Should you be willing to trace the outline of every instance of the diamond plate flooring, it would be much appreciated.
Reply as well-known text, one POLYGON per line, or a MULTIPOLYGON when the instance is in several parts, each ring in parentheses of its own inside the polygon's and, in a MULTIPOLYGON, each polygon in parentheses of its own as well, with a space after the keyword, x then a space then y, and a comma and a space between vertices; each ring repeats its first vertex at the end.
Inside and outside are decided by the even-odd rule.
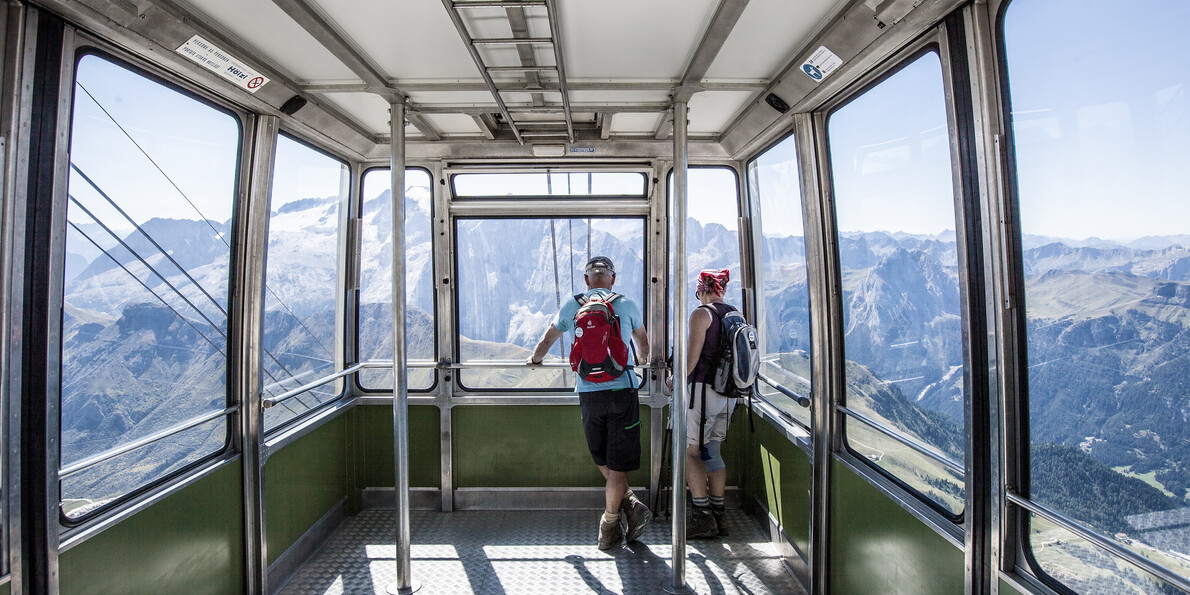
MULTIPOLYGON (((595 546, 599 511, 461 511, 450 513, 414 511, 410 514, 412 576, 420 594, 549 594, 582 593, 659 594, 672 580, 670 522, 666 519, 650 523, 639 541, 604 553, 595 546)), ((325 544, 279 592, 284 595, 384 594, 395 579, 395 516, 393 510, 367 510, 346 520, 325 544)), ((689 540, 686 552, 686 582, 698 594, 793 594, 805 592, 784 568, 765 534, 740 510, 728 510, 731 536, 712 540, 689 540)))

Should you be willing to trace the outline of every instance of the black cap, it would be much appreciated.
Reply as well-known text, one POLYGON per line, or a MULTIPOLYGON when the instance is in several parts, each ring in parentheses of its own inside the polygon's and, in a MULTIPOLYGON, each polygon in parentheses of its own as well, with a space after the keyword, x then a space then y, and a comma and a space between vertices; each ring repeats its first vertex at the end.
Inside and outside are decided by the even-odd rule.
POLYGON ((596 256, 587 261, 584 271, 589 274, 594 269, 606 269, 607 272, 614 274, 615 272, 614 266, 609 258, 605 256, 596 256))

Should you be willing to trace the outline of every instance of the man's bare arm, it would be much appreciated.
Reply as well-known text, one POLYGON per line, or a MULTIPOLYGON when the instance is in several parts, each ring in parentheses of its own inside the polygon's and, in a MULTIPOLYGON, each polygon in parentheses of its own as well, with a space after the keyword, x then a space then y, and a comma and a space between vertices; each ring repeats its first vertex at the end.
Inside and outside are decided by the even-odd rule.
POLYGON ((649 342, 647 332, 643 325, 632 331, 632 338, 636 346, 637 362, 635 363, 640 364, 649 362, 650 350, 649 342))
POLYGON ((526 364, 531 365, 540 365, 544 357, 554 342, 558 340, 564 333, 551 324, 547 328, 538 344, 536 346, 534 350, 526 360, 526 364))

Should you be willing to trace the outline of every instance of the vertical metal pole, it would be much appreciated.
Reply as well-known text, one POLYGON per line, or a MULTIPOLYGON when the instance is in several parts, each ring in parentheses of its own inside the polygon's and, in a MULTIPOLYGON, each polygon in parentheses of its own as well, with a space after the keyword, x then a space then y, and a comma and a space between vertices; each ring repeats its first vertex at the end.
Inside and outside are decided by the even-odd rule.
POLYGON ((687 271, 686 231, 688 179, 687 122, 687 102, 675 102, 673 106, 673 128, 674 186, 671 206, 675 256, 674 286, 675 306, 674 384, 670 406, 672 426, 672 486, 671 494, 672 526, 672 580, 663 587, 667 593, 693 593, 685 580, 686 530, 685 481, 686 419, 685 421, 687 340, 688 328, 684 319, 688 289, 686 285, 687 271))
POLYGON ((388 592, 394 595, 405 595, 418 590, 411 577, 410 556, 408 425, 408 388, 406 332, 405 203, 405 100, 401 98, 391 102, 390 113, 391 144, 390 150, 392 185, 393 232, 392 236, 393 358, 394 384, 393 407, 393 429, 395 454, 396 582, 388 586, 388 592))
POLYGON ((263 413, 261 400, 262 382, 264 297, 266 278, 268 227, 279 120, 276 116, 257 116, 252 142, 250 161, 242 166, 250 169, 248 187, 241 190, 240 204, 236 206, 243 217, 232 256, 238 282, 232 293, 234 308, 229 315, 229 324, 240 355, 228 364, 238 366, 239 385, 237 390, 240 407, 240 448, 242 459, 245 536, 246 592, 252 594, 268 594, 267 569, 266 511, 264 501, 263 413))

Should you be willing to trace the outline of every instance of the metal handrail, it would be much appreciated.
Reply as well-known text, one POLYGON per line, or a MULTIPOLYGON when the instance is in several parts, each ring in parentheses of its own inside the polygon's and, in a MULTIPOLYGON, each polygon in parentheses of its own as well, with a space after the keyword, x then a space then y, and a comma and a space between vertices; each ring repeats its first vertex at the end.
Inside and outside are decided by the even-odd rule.
MULTIPOLYGON (((529 367, 524 360, 507 360, 472 362, 435 362, 428 360, 407 362, 407 367, 412 368, 456 369, 481 369, 504 368, 570 368, 570 363, 563 361, 551 361, 529 367)), ((391 361, 377 360, 372 360, 354 366, 361 368, 374 368, 389 367, 393 365, 391 361)), ((631 368, 637 370, 654 369, 653 364, 646 363, 642 364, 633 364, 631 368)), ((660 368, 664 368, 663 364, 660 368)))
POLYGON ((262 397, 261 402, 262 407, 267 409, 298 395, 353 373, 365 367, 363 364, 358 364, 349 367, 281 394, 271 397, 262 397))
POLYGON ((796 393, 774 380, 763 374, 758 374, 758 378, 768 385, 784 395, 794 400, 799 405, 805 408, 809 408, 811 404, 811 398, 796 393))
POLYGON ((884 427, 876 421, 858 412, 843 405, 835 405, 837 410, 861 422, 875 430, 908 446, 919 453, 952 470, 960 475, 965 477, 965 468, 961 465, 952 461, 934 448, 906 435, 891 429, 884 427))
POLYGON ((219 411, 215 411, 160 431, 129 443, 103 452, 70 465, 59 469, 58 473, 59 479, 64 479, 69 476, 137 449, 167 437, 193 428, 218 418, 226 416, 239 410, 239 406, 235 405, 219 411))
POLYGON ((1183 577, 1155 563, 1084 527, 1077 521, 1037 503, 1027 498, 1010 491, 1005 494, 1008 501, 1065 529, 1120 558, 1167 582, 1171 583, 1185 591, 1190 592, 1190 581, 1183 577))

